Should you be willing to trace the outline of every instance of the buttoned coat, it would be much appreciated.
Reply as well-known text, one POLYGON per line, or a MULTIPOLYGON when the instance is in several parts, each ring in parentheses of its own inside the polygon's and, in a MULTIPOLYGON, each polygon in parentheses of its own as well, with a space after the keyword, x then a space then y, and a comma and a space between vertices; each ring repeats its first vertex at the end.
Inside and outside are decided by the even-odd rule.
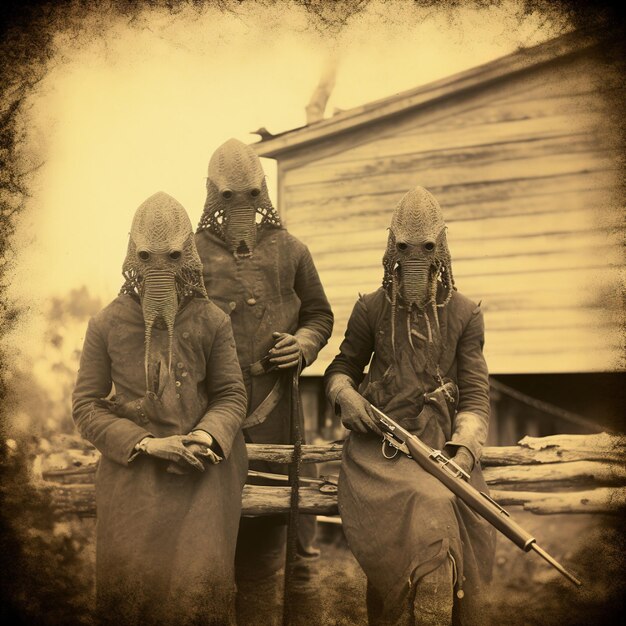
MULTIPOLYGON (((479 306, 455 290, 447 306, 437 309, 441 341, 436 345, 431 340, 433 320, 427 323, 423 313, 407 324, 407 308, 397 307, 395 325, 391 323, 392 307, 384 288, 359 298, 353 310, 340 351, 325 373, 327 394, 332 404, 337 407, 337 397, 346 386, 356 387, 365 398, 433 448, 464 446, 478 459, 487 434, 489 414, 489 384, 487 366, 483 356, 484 332, 483 316, 479 306), (437 374, 459 385, 458 403, 452 405, 437 388, 441 385, 437 374), (407 335, 412 334, 413 349, 407 335)), ((437 567, 450 555, 455 561, 456 591, 464 590, 465 600, 456 599, 455 623, 462 623, 482 584, 490 578, 495 546, 495 534, 492 528, 432 476, 402 453, 386 459, 381 450, 381 438, 371 433, 351 432, 344 447, 339 484, 339 506, 345 533, 351 548, 368 578, 370 625, 394 623, 404 608, 413 583, 437 567)), ((485 492, 486 486, 478 462, 471 474, 471 484, 485 492)))
MULTIPOLYGON (((240 429, 246 406, 246 395, 237 359, 229 317, 205 299, 193 298, 178 311, 174 325, 172 372, 178 409, 161 421, 152 421, 138 412, 133 420, 114 414, 98 402, 112 391, 123 401, 139 400, 146 394, 144 363, 144 321, 139 300, 122 294, 89 322, 73 399, 73 416, 80 433, 102 453, 96 477, 97 520, 97 593, 101 614, 107 623, 128 624, 228 624, 232 621, 234 590, 234 555, 241 505, 241 494, 247 471, 246 450, 240 429), (166 472, 167 462, 142 454, 135 456, 133 447, 147 435, 162 437, 189 433, 192 429, 202 429, 213 435, 225 457, 219 465, 208 465, 203 474, 195 470, 183 476, 166 472)), ((165 327, 153 327, 149 368, 151 379, 157 366, 168 368, 168 339, 165 327)))
MULTIPOLYGON (((252 256, 245 258, 236 258, 222 240, 207 230, 196 233, 196 245, 203 264, 203 275, 206 289, 210 299, 230 316, 237 347, 237 352, 248 394, 248 414, 252 413, 271 391, 280 373, 273 371, 257 376, 251 376, 250 365, 265 357, 274 344, 273 331, 294 334, 302 346, 305 365, 311 365, 332 333, 333 315, 308 248, 284 229, 261 229, 252 256)), ((280 402, 263 423, 246 429, 246 439, 255 443, 289 443, 289 395, 287 391, 280 402)), ((271 469, 278 471, 285 469, 278 466, 271 469)))

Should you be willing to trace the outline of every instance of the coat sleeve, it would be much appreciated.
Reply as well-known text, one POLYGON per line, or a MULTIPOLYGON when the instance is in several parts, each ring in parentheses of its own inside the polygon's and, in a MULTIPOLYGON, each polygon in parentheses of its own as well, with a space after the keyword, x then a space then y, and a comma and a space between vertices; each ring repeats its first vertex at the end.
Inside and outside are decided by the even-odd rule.
POLYGON ((230 319, 226 315, 217 330, 209 350, 207 362, 207 388, 209 403, 206 412, 194 429, 207 431, 215 440, 221 449, 224 458, 228 457, 235 437, 240 428, 246 414, 247 404, 247 396, 237 355, 230 319))
POLYGON ((150 432, 128 419, 118 416, 106 409, 97 405, 97 401, 106 397, 112 389, 111 365, 105 340, 95 320, 91 319, 88 325, 82 352, 77 380, 72 397, 74 421, 81 436, 91 443, 106 457, 126 466, 133 455, 134 447, 143 437, 151 436, 150 432))
POLYGON ((340 352, 334 359, 325 372, 325 383, 326 393, 332 407, 336 408, 336 398, 340 391, 347 387, 358 388, 364 377, 364 370, 371 358, 374 348, 374 338, 368 318, 366 306, 362 296, 356 303, 349 319, 344 339, 340 346, 340 352))
POLYGON ((295 334, 302 348, 305 365, 311 365, 315 360, 320 350, 328 341, 332 333, 334 317, 309 250, 305 245, 296 271, 294 288, 301 302, 298 324, 298 328, 295 334))
POLYGON ((489 379, 487 365, 483 355, 484 335, 484 324, 482 311, 476 307, 459 341, 456 354, 457 364, 457 378, 459 389, 459 402, 451 440, 445 445, 456 446, 462 445, 470 451, 476 463, 480 458, 487 436, 490 411, 489 392, 489 379))

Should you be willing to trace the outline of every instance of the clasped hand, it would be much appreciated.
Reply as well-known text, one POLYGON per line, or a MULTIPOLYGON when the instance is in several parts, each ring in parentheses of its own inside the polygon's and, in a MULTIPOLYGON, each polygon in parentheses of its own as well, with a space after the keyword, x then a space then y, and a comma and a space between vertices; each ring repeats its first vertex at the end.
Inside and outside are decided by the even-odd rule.
POLYGON ((174 435, 160 438, 152 437, 148 437, 141 442, 141 448, 147 454, 154 457, 166 460, 184 467, 190 467, 203 472, 205 468, 203 464, 186 444, 197 443, 195 439, 189 436, 174 435))
MULTIPOLYGON (((204 431, 193 431, 185 437, 185 445, 188 451, 192 453, 195 457, 201 461, 208 462, 214 465, 223 460, 221 456, 214 452, 210 447, 213 443, 213 437, 204 431)), ((185 474, 189 472, 189 466, 183 463, 175 462, 168 465, 167 469, 168 473, 185 474)))
MULTIPOLYGON (((124 417, 140 424, 147 422, 176 428, 180 422, 181 405, 175 381, 166 362, 160 361, 151 369, 150 386, 143 398, 126 402, 121 396, 110 400, 99 400, 97 404, 121 417, 124 417)), ((184 474, 193 469, 204 472, 204 460, 215 465, 223 459, 211 449, 214 441, 210 434, 201 430, 196 430, 184 435, 175 435, 167 437, 147 437, 141 441, 140 449, 152 456, 170 461, 166 471, 173 473, 184 474)))

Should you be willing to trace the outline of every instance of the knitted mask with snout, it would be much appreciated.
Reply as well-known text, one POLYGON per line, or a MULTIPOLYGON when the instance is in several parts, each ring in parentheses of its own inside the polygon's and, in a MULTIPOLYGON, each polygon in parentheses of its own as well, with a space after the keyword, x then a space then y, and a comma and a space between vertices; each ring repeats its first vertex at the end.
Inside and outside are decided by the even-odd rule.
POLYGON ((169 366, 171 370, 173 334, 175 318, 180 307, 192 297, 207 297, 202 276, 202 264, 196 248, 191 222, 183 206, 165 192, 158 192, 142 203, 136 211, 131 228, 127 252, 122 271, 125 281, 120 292, 138 298, 141 304, 145 326, 145 358, 146 382, 148 386, 148 368, 153 325, 163 325, 167 329, 169 341, 169 366))
MULTIPOLYGON (((396 305, 400 302, 408 309, 407 323, 412 314, 425 313, 429 308, 433 310, 435 323, 439 323, 435 309, 445 306, 449 301, 455 288, 450 256, 446 236, 446 226, 440 206, 432 194, 422 187, 416 187, 405 194, 394 211, 390 225, 387 246, 383 259, 384 274, 383 286, 392 305, 394 320, 396 305)), ((424 315, 428 323, 428 314, 424 315)))
POLYGON ((245 258, 252 256, 260 230, 268 228, 281 228, 281 221, 271 203, 263 170, 259 158, 251 147, 235 139, 230 139, 219 147, 212 156, 209 163, 207 182, 207 198, 197 232, 208 230, 225 242, 227 246, 236 258, 245 258))

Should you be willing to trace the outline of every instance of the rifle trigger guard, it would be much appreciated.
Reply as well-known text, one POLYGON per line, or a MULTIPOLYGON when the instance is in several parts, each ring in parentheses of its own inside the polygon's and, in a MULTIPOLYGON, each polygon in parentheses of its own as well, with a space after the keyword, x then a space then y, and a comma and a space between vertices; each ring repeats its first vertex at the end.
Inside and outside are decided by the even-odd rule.
POLYGON ((395 447, 390 444, 386 438, 383 438, 381 450, 383 457, 389 460, 394 459, 397 455, 399 450, 395 447), (393 454, 389 456, 386 452, 386 448, 385 447, 386 445, 391 448, 393 448, 393 454))

